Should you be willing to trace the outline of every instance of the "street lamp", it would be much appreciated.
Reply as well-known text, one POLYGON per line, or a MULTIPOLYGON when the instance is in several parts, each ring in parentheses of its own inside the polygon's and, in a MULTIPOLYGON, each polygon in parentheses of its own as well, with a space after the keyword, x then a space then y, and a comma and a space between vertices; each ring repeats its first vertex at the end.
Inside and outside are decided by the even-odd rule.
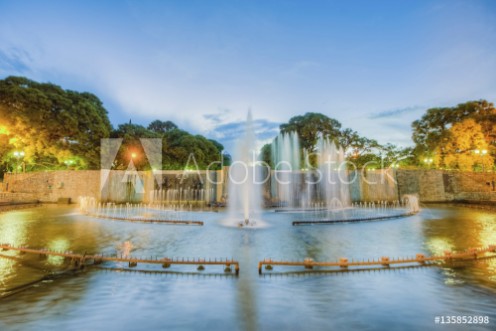
POLYGON ((427 165, 429 169, 431 167, 429 166, 433 163, 433 159, 431 158, 426 158, 424 159, 424 163, 428 164, 427 165))
POLYGON ((475 154, 479 155, 479 157, 481 157, 482 170, 483 172, 485 171, 484 164, 482 157, 486 155, 489 152, 485 149, 482 150, 476 149, 474 151, 475 154))
POLYGON ((25 156, 25 155, 24 151, 14 151, 14 153, 13 154, 16 159, 16 173, 18 173, 19 161, 19 160, 25 156))
POLYGON ((64 163, 67 167, 68 169, 71 165, 75 164, 75 161, 73 160, 65 160, 64 163))

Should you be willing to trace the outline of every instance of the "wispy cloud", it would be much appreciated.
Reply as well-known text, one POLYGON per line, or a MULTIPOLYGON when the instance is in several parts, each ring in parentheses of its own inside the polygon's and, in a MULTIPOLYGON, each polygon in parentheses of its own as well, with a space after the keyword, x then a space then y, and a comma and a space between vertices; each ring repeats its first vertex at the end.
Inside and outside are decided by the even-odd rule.
MULTIPOLYGON (((222 123, 215 126, 207 132, 205 132, 208 136, 220 141, 225 147, 227 151, 232 151, 238 139, 243 136, 246 126, 246 121, 242 120, 243 121, 237 121, 222 123)), ((262 145, 271 141, 279 132, 279 127, 280 123, 271 121, 266 119, 255 119, 253 122, 253 126, 257 139, 257 147, 261 147, 262 145)))
POLYGON ((28 52, 22 49, 18 48, 10 48, 6 49, 0 49, 0 69, 7 72, 14 73, 26 73, 30 71, 31 64, 32 60, 28 52))
POLYGON ((203 117, 205 121, 210 122, 213 124, 220 124, 224 122, 226 122, 227 118, 231 115, 232 112, 228 109, 224 108, 215 113, 211 113, 203 114, 202 118, 203 117))
POLYGON ((426 107, 422 106, 408 106, 410 107, 399 108, 387 110, 376 113, 374 113, 368 116, 369 119, 375 119, 393 117, 407 113, 417 112, 417 111, 426 109, 426 107))

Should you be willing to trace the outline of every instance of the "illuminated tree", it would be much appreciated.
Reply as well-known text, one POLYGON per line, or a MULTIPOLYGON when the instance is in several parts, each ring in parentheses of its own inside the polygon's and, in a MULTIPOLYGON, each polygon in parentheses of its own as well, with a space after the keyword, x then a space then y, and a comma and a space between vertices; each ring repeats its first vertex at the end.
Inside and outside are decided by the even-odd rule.
POLYGON ((98 98, 92 94, 64 90, 58 86, 48 83, 38 83, 22 77, 8 77, 0 82, 0 127, 3 127, 9 137, 7 152, 3 151, 3 159, 14 149, 22 149, 25 153, 25 160, 29 166, 41 169, 49 168, 54 169, 67 167, 64 163, 69 157, 77 167, 86 168, 98 168, 100 157, 100 139, 109 137, 111 126, 107 116, 107 112, 98 98))
POLYGON ((493 104, 484 100, 478 101, 470 101, 453 107, 435 108, 428 109, 421 119, 417 120, 412 123, 413 133, 412 137, 415 144, 414 153, 420 163, 426 157, 434 157, 435 161, 440 165, 443 163, 441 159, 442 150, 448 143, 451 138, 450 128, 456 124, 468 119, 472 119, 480 125, 481 132, 486 143, 486 147, 489 155, 496 155, 496 110, 493 104), (438 156, 432 155, 435 150, 438 156))
POLYGON ((481 167, 485 169, 492 169, 494 162, 492 156, 487 152, 489 147, 483 133, 482 126, 473 119, 469 118, 453 125, 446 134, 447 139, 441 142, 436 149, 436 153, 435 162, 450 169, 457 169, 466 171, 473 170, 475 166, 481 167))

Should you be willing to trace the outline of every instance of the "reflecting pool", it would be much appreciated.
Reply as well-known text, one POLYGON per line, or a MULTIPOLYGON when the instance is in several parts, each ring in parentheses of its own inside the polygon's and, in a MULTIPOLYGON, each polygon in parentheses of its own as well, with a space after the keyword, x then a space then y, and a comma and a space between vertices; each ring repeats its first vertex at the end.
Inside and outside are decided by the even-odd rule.
MULTIPOLYGON (((61 330, 349 330, 400 330, 439 329, 434 322, 435 315, 489 315, 490 324, 470 327, 479 330, 494 330, 496 326, 496 259, 464 263, 452 268, 443 268, 435 266, 373 271, 347 272, 307 272, 302 268, 275 267, 273 271, 258 275, 257 263, 264 258, 283 260, 302 260, 308 257, 318 261, 334 261, 342 257, 353 259, 414 256, 418 253, 441 254, 446 250, 462 250, 496 243, 496 212, 439 205, 426 207, 415 216, 384 221, 296 227, 291 225, 293 220, 303 218, 303 214, 266 211, 262 214, 266 227, 247 229, 225 226, 225 213, 197 212, 194 217, 205 222, 203 226, 184 226, 138 223, 99 219, 78 214, 76 207, 48 206, 0 213, 0 242, 76 252, 115 254, 125 253, 145 257, 233 258, 240 261, 240 275, 224 274, 222 266, 206 266, 206 271, 198 272, 194 266, 173 266, 169 269, 145 266, 129 269, 125 263, 110 263, 88 268, 82 273, 39 282, 49 271, 60 270, 64 265, 63 259, 54 257, 42 260, 38 257, 26 255, 19 259, 0 258, 0 316, 0 330, 43 330, 54 328, 61 330), (26 284, 33 284, 9 296, 4 295, 26 284), (145 273, 138 270, 157 271, 153 273, 145 273)), ((467 330, 467 325, 450 325, 449 330, 467 330)))

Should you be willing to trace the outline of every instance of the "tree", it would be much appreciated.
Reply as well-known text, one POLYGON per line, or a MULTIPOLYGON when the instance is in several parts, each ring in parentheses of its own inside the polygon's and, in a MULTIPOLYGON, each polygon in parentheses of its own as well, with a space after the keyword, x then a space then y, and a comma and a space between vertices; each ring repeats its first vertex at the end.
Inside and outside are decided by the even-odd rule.
POLYGON ((302 116, 296 116, 291 118, 288 123, 279 125, 281 133, 288 133, 293 131, 297 132, 300 139, 301 146, 310 152, 314 152, 316 143, 318 139, 318 135, 321 134, 325 137, 335 141, 339 140, 341 123, 336 120, 319 113, 309 112, 302 116))
POLYGON ((376 140, 370 139, 360 136, 357 132, 352 130, 348 128, 349 129, 342 130, 339 135, 338 142, 339 146, 341 146, 346 154, 352 158, 357 158, 363 154, 372 153, 373 150, 379 148, 380 144, 376 140))
POLYGON ((23 77, 8 77, 0 82, 0 126, 8 131, 9 141, 6 154, 10 154, 14 149, 23 150, 25 154, 24 160, 29 168, 38 169, 55 168, 66 168, 65 162, 69 159, 74 162, 74 167, 95 169, 99 167, 100 153, 100 139, 109 137, 111 127, 106 110, 99 99, 92 94, 65 90, 56 85, 48 83, 38 83, 23 77))
MULTIPOLYGON (((310 156, 309 160, 311 165, 316 166, 317 158, 315 152, 315 148, 320 135, 331 140, 343 149, 348 160, 353 163, 358 169, 373 162, 379 167, 383 164, 380 153, 382 146, 375 140, 360 136, 357 132, 348 128, 341 131, 341 123, 322 114, 314 113, 307 113, 302 116, 296 116, 290 119, 289 122, 280 126, 281 133, 297 132, 300 140, 300 146, 308 151, 310 156)), ((268 144, 263 146, 261 153, 262 160, 273 166, 271 149, 272 145, 268 144)), ((305 154, 301 153, 302 157, 305 154)))
POLYGON ((434 161, 439 166, 467 171, 474 170, 474 166, 478 166, 485 169, 492 169, 494 161, 492 156, 482 152, 488 150, 488 145, 485 139, 484 133, 481 125, 471 118, 468 118, 460 122, 454 124, 448 131, 447 140, 440 143, 436 150, 434 161))
POLYGON ((114 138, 121 138, 123 139, 115 160, 114 161, 114 169, 123 170, 127 169, 131 159, 137 170, 150 170, 149 160, 148 160, 140 139, 157 138, 162 138, 159 134, 147 129, 143 126, 130 123, 119 125, 117 129, 112 132, 111 137, 114 138))
POLYGON ((222 157, 223 145, 214 140, 208 139, 200 135, 193 135, 170 125, 168 130, 164 130, 160 129, 161 125, 155 125, 161 123, 173 123, 169 121, 163 122, 158 120, 153 122, 146 128, 140 125, 130 124, 122 124, 112 133, 112 137, 117 138, 122 138, 123 141, 114 163, 114 169, 126 169, 131 159, 131 154, 135 154, 133 162, 138 170, 149 170, 150 166, 144 150, 141 144, 140 138, 157 138, 162 139, 162 169, 171 170, 180 170, 186 167, 194 167, 196 163, 200 169, 205 169, 211 164, 210 170, 220 169, 221 165, 220 162, 222 157), (154 128, 152 131, 150 127, 154 128))
POLYGON ((480 101, 470 101, 453 107, 437 108, 428 109, 421 119, 412 123, 413 133, 412 137, 415 144, 415 154, 420 162, 425 156, 432 157, 434 152, 439 150, 440 145, 446 145, 451 137, 450 132, 450 128, 454 125, 470 118, 480 125, 481 131, 488 148, 489 154, 494 155, 496 152, 495 144, 496 140, 496 110, 493 104, 481 99, 480 101))
POLYGON ((191 157, 194 157, 197 164, 200 168, 205 169, 211 164, 214 165, 209 169, 218 169, 222 165, 212 162, 217 162, 221 161, 222 157, 223 146, 219 143, 208 139, 200 135, 192 135, 185 131, 178 129, 174 129, 165 133, 163 137, 164 139, 164 163, 166 168, 171 169, 184 169, 191 157))
POLYGON ((266 163, 272 168, 274 168, 274 163, 272 159, 272 144, 265 144, 262 148, 261 150, 260 157, 261 160, 266 163))
POLYGON ((152 122, 148 125, 148 130, 150 130, 157 133, 164 133, 170 130, 179 128, 177 126, 177 125, 170 121, 166 121, 156 120, 152 122))

